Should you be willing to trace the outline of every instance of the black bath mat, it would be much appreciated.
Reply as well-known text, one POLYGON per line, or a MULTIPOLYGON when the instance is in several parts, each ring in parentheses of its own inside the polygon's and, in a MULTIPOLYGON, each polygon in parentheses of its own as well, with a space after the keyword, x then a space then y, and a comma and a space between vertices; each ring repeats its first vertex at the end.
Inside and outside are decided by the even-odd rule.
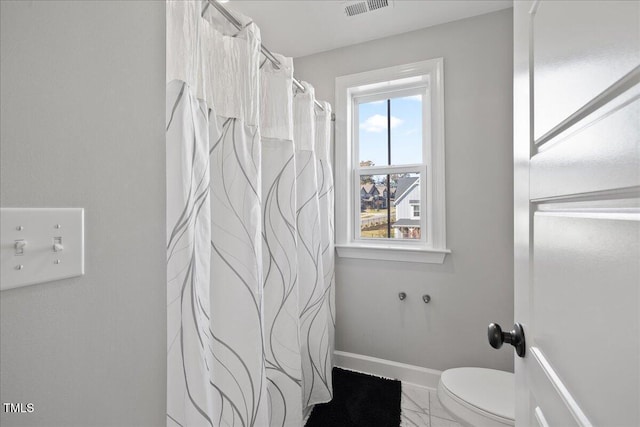
POLYGON ((332 372, 334 397, 330 403, 316 404, 305 426, 310 427, 400 427, 401 381, 391 380, 336 368, 332 372))

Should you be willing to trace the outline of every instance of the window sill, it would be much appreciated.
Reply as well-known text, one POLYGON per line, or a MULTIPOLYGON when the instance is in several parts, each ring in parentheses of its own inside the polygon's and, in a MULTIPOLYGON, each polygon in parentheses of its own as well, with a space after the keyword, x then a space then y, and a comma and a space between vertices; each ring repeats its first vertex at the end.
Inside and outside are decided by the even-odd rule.
POLYGON ((397 245, 376 245, 350 244, 348 245, 336 245, 337 255, 342 258, 353 258, 375 260, 395 261, 404 262, 423 263, 442 264, 447 254, 452 252, 448 249, 431 249, 401 246, 397 245))

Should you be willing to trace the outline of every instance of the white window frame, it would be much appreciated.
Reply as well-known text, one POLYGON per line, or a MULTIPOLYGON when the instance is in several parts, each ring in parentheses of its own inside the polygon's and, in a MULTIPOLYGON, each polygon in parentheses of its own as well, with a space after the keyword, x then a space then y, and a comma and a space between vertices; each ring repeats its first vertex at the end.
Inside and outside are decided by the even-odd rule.
POLYGON ((443 264, 446 254, 451 252, 446 246, 444 131, 444 105, 443 58, 435 59, 344 76, 336 77, 336 132, 335 145, 336 249, 339 257, 443 264), (410 165, 361 167, 356 157, 358 140, 358 103, 374 101, 391 97, 407 96, 419 93, 423 94, 423 115, 423 164, 410 165), (386 238, 382 239, 360 238, 360 197, 359 174, 373 175, 395 173, 390 170, 400 172, 419 172, 421 197, 426 202, 420 216, 423 237, 419 240, 386 238))

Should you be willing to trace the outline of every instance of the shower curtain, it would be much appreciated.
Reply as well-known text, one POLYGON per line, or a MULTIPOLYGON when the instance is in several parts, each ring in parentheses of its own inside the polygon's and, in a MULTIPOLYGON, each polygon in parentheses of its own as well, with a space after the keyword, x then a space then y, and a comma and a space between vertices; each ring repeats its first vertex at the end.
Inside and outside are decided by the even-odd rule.
POLYGON ((314 88, 304 82, 305 91, 293 93, 293 60, 278 55, 279 69, 260 56, 260 29, 246 17, 234 14, 243 25, 239 31, 209 7, 203 17, 201 1, 168 0, 167 5, 167 116, 166 130, 167 212, 167 425, 194 426, 302 426, 304 415, 314 403, 330 401, 334 327, 333 280, 333 191, 329 155, 330 105, 323 102, 324 112, 314 109, 314 88))

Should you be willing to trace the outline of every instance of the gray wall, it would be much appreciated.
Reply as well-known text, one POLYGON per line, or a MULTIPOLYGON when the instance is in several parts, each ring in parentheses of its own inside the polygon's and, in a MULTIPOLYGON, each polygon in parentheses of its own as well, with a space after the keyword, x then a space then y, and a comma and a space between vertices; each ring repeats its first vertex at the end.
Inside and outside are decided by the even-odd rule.
POLYGON ((442 266, 347 259, 338 258, 336 266, 337 350, 351 352, 441 370, 458 366, 479 366, 509 370, 513 370, 513 353, 510 349, 494 350, 487 344, 486 329, 489 322, 499 322, 504 328, 513 324, 512 117, 512 9, 497 12, 297 59, 295 63, 295 75, 315 85, 317 97, 334 103, 335 77, 349 74, 440 57, 444 57, 445 79, 447 242, 452 252, 442 266), (403 302, 398 302, 397 293, 405 290, 409 297, 403 302), (426 306, 421 299, 423 293, 432 295, 432 302, 426 306))
POLYGON ((1 207, 85 207, 86 273, 83 277, 5 291, 0 294, 1 313, 0 402, 34 402, 35 413, 9 416, 0 409, 0 423, 4 426, 159 426, 165 424, 166 367, 165 212, 164 128, 165 66, 165 7, 162 1, 115 2, 1 1, 1 146, 1 207))

